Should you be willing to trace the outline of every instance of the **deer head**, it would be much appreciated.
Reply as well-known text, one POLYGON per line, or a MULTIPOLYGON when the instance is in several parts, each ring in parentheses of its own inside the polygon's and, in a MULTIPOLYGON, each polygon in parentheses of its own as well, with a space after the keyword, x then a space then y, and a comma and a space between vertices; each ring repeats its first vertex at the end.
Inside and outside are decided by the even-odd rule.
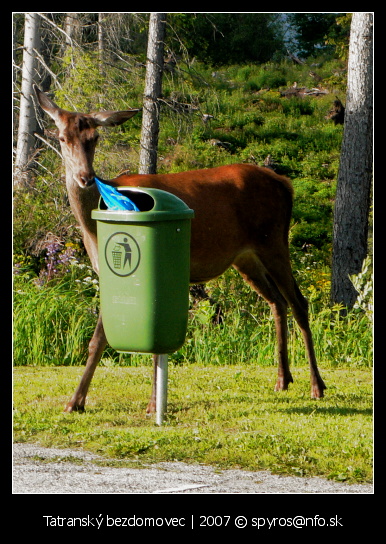
POLYGON ((58 138, 60 143, 62 154, 65 162, 67 182, 71 183, 76 182, 80 188, 85 188, 91 186, 94 182, 95 173, 93 167, 93 162, 95 149, 99 136, 97 129, 98 126, 110 127, 120 125, 135 115, 140 109, 133 109, 122 111, 109 111, 86 114, 74 112, 69 112, 59 107, 44 93, 34 84, 34 89, 39 103, 42 108, 54 121, 58 129, 58 138))

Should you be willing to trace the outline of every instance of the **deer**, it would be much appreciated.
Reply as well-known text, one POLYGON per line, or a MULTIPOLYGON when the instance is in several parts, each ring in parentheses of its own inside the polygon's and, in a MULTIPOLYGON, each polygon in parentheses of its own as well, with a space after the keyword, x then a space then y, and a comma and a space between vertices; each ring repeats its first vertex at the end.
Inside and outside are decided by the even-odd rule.
MULTIPOLYGON (((310 368, 311 399, 323 398, 326 387, 319 373, 308 315, 308 302, 299 289, 292 272, 288 239, 294 194, 292 183, 287 177, 279 175, 270 169, 245 163, 175 173, 155 174, 123 174, 103 182, 113 187, 153 188, 168 191, 184 201, 195 213, 191 226, 190 257, 190 284, 202 284, 223 274, 232 265, 257 294, 264 298, 269 305, 274 319, 277 342, 278 372, 275 391, 285 391, 293 380, 289 365, 287 342, 287 311, 289 306, 301 331, 310 368)), ((94 270, 98 275, 98 258, 96 221, 91 218, 91 211, 97 208, 100 196, 95 180, 93 161, 98 138, 97 127, 115 127, 127 121, 141 110, 135 109, 89 113, 71 112, 58 107, 49 96, 34 85, 38 103, 55 123, 65 167, 66 188, 72 211, 81 228, 84 244, 94 270)), ((88 355, 84 372, 77 388, 65 408, 65 412, 83 411, 90 383, 107 343, 101 314, 99 314, 94 332, 88 346, 88 355)), ((156 365, 159 354, 153 354, 154 371, 151 396, 146 411, 147 415, 154 414, 156 403, 156 365)))

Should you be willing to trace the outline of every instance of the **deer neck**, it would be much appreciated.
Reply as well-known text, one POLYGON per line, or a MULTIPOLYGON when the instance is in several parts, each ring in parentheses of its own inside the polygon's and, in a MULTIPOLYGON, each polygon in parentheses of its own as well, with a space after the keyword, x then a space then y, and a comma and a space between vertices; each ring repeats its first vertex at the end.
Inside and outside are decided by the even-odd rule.
POLYGON ((91 187, 81 188, 74 179, 70 170, 66 168, 66 186, 71 208, 83 231, 92 233, 96 232, 96 227, 95 220, 91 220, 91 211, 98 207, 98 203, 100 195, 97 187, 95 183, 91 187))

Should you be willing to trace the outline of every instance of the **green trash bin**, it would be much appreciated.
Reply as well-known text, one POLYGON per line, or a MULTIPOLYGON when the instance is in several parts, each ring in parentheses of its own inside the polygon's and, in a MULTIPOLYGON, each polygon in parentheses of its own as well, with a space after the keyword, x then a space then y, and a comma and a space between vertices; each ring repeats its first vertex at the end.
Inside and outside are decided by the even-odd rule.
POLYGON ((140 211, 109 211, 101 197, 98 210, 92 210, 92 216, 97 222, 100 294, 101 309, 106 337, 111 346, 120 352, 136 352, 165 354, 173 352, 181 347, 185 339, 188 315, 190 266, 190 235, 191 219, 195 213, 183 201, 172 194, 158 189, 121 187, 120 191, 134 202, 140 211))

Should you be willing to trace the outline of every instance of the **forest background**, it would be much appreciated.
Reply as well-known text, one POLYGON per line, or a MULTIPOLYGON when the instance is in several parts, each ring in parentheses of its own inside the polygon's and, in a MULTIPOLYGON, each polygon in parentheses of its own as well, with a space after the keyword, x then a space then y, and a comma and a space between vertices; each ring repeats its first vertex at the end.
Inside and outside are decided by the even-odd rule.
MULTIPOLYGON (((284 21, 280 14, 170 14, 168 20, 161 115, 158 161, 158 172, 173 172, 240 162, 268 165, 293 179, 296 195, 290 236, 294 271, 311 304, 311 313, 325 322, 325 315, 335 325, 338 308, 331 308, 329 298, 331 267, 332 218, 343 126, 326 119, 337 96, 344 103, 350 20, 350 14, 288 14, 284 21)), ((29 184, 15 194, 14 234, 16 309, 21 291, 36 292, 30 301, 53 296, 62 283, 69 299, 54 320, 46 314, 39 302, 31 313, 23 302, 15 325, 23 327, 16 338, 15 360, 17 364, 35 364, 39 361, 60 364, 78 364, 83 360, 98 305, 98 282, 89 266, 78 228, 70 210, 63 180, 63 166, 50 127, 37 110, 39 122, 35 150, 28 166, 29 184), (52 338, 52 334, 36 333, 36 311, 47 327, 60 332, 60 339, 47 345, 42 338, 52 338), (74 349, 65 348, 62 338, 74 338, 73 326, 81 336, 74 349), (81 317, 75 321, 71 293, 77 300, 81 317), (38 342, 36 349, 30 349, 31 340, 38 342), (29 338, 27 351, 24 338, 29 338)), ((57 103, 65 108, 81 111, 140 107, 142 102, 147 36, 147 14, 104 14, 103 47, 98 36, 98 14, 77 14, 71 27, 72 37, 60 31, 65 27, 66 14, 47 14, 41 23, 41 47, 39 71, 42 89, 50 88, 57 103)), ((213 300, 228 319, 236 319, 246 330, 266 321, 265 304, 247 289, 233 271, 208 285, 209 298, 192 305, 191 320, 209 331, 212 327, 213 300)), ((112 131, 104 131, 95 158, 96 171, 107 180, 124 170, 137 171, 141 117, 137 116, 130 122, 112 131)), ((348 317, 367 330, 372 309, 371 266, 366 260, 362 275, 355 280, 359 295, 354 310, 348 317)), ((323 356, 332 349, 331 360, 336 364, 349 358, 367 365, 371 361, 370 337, 362 348, 354 339, 355 350, 342 351, 323 331, 323 356)), ((14 18, 16 66, 21 64, 24 14, 16 14, 14 18)), ((189 359, 193 339, 198 333, 195 325, 182 351, 174 356, 179 360, 189 359)), ((214 355, 207 345, 207 361, 229 359, 217 345, 214 355)), ((235 358, 254 359, 251 347, 235 358)), ((16 71, 15 90, 20 89, 20 71, 16 71)), ((15 103, 15 142, 18 109, 15 103)), ((108 353, 115 360, 128 358, 108 353)), ((241 333, 237 324, 234 335, 241 333)), ((361 341, 368 335, 359 334, 361 341)))
MULTIPOLYGON (((344 125, 335 118, 334 101, 345 103, 351 14, 220 14, 168 13, 158 151, 158 172, 175 172, 241 162, 265 165, 291 178, 296 191, 290 235, 293 270, 300 287, 310 303, 310 317, 320 369, 369 369, 372 365, 372 240, 370 227, 369 252, 361 273, 351 278, 359 295, 350 311, 342 314, 342 305, 330 303, 333 211, 344 125)), ((35 145, 25 169, 24 182, 15 184, 14 207, 14 365, 81 365, 86 360, 87 346, 97 320, 99 300, 98 279, 92 270, 66 195, 63 166, 51 124, 35 103, 37 120, 35 145)), ((146 13, 96 13, 76 14, 42 13, 37 68, 39 84, 62 108, 84 112, 134 108, 142 106, 145 73, 148 17, 146 13)), ((275 331, 268 305, 246 286, 234 270, 228 270, 223 276, 206 284, 207 298, 191 297, 188 333, 184 346, 169 358, 172 365, 258 365, 265 367, 275 364, 275 331)), ((123 171, 138 171, 141 116, 137 114, 130 122, 101 134, 94 162, 96 172, 106 180, 123 171)), ((16 149, 25 14, 14 14, 14 140, 16 149)), ((119 354, 107 347, 100 363, 106 367, 150 365, 144 355, 119 354)), ((305 357, 299 331, 289 315, 289 349, 292 365, 305 366, 305 357)))

